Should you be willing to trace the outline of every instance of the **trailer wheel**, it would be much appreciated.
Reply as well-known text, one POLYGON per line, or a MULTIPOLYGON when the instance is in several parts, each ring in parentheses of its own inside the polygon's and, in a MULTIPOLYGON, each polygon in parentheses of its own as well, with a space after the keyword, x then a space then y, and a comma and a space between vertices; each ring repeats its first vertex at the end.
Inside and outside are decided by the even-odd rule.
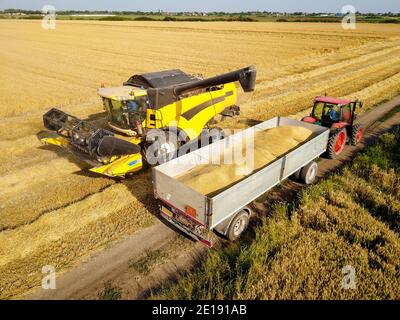
POLYGON ((296 171, 296 172, 291 175, 291 179, 295 181, 299 181, 300 179, 301 168, 302 169, 301 167, 300 169, 296 171))
POLYGON ((246 210, 242 210, 238 213, 237 213, 233 220, 231 222, 229 226, 227 234, 227 238, 231 241, 233 241, 237 240, 246 229, 248 227, 249 221, 249 214, 246 210))
POLYGON ((312 161, 301 169, 300 174, 300 180, 307 185, 312 183, 315 181, 318 171, 318 164, 314 161, 312 161))

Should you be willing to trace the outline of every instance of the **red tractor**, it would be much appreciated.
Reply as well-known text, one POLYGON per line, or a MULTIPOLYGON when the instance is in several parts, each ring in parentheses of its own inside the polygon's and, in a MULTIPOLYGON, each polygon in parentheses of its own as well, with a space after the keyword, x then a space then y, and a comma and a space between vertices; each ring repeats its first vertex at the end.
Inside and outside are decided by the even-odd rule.
POLYGON ((364 131, 363 127, 359 124, 354 123, 356 116, 356 106, 362 107, 363 103, 359 100, 354 101, 343 99, 338 99, 325 96, 315 98, 311 115, 302 119, 302 121, 320 125, 331 129, 326 154, 331 159, 339 155, 344 149, 346 142, 355 146, 361 139, 364 131))

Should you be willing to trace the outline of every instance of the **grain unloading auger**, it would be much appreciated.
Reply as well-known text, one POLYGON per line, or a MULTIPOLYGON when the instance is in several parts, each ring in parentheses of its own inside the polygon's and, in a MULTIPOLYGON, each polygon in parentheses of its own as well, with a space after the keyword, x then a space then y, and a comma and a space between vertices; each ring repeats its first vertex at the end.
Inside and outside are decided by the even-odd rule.
POLYGON ((237 98, 237 87, 234 83, 238 81, 245 92, 254 91, 257 70, 253 66, 206 79, 189 75, 179 70, 171 70, 131 76, 121 87, 107 88, 99 88, 98 93, 102 98, 108 124, 112 131, 96 127, 90 123, 79 119, 55 108, 48 111, 43 117, 44 125, 49 131, 42 132, 39 137, 43 143, 64 147, 92 166, 91 171, 113 177, 122 177, 140 170, 145 163, 152 165, 164 162, 174 156, 179 148, 185 144, 196 143, 202 135, 207 134, 207 125, 216 115, 231 116, 239 114, 239 108, 236 104, 237 98))

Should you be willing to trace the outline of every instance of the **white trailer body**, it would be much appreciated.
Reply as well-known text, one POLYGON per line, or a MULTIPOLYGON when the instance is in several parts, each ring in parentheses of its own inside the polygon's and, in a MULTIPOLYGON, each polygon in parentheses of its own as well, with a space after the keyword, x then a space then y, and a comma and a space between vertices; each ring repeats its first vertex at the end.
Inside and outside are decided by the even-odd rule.
POLYGON ((326 151, 329 135, 329 129, 324 127, 283 117, 276 117, 235 134, 153 168, 152 174, 155 197, 160 200, 160 214, 176 227, 197 240, 201 241, 208 246, 212 246, 210 231, 215 229, 224 235, 228 232, 229 226, 237 213, 244 211, 251 213, 247 205, 276 185, 308 165, 326 151), (253 133, 280 126, 300 126, 311 130, 314 134, 312 138, 266 166, 249 175, 237 183, 214 196, 210 197, 204 195, 177 180, 177 176, 185 173, 197 165, 211 160, 210 155, 221 154, 224 148, 229 148, 236 142, 242 140, 242 134, 248 134, 251 130, 253 133))

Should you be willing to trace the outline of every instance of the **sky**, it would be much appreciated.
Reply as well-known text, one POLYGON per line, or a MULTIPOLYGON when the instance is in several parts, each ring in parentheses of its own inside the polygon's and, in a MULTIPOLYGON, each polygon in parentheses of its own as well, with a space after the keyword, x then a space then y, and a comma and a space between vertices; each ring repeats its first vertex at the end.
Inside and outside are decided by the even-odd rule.
POLYGON ((400 0, 311 0, 280 0, 276 1, 260 0, 157 0, 142 0, 138 1, 134 0, 76 0, 0 0, 0 10, 10 8, 40 10, 45 5, 52 5, 58 10, 101 10, 124 11, 155 11, 159 10, 176 12, 179 11, 201 11, 205 12, 216 11, 234 12, 247 11, 269 11, 292 12, 298 11, 307 12, 341 12, 341 8, 345 5, 353 5, 357 11, 364 12, 400 12, 400 0))

